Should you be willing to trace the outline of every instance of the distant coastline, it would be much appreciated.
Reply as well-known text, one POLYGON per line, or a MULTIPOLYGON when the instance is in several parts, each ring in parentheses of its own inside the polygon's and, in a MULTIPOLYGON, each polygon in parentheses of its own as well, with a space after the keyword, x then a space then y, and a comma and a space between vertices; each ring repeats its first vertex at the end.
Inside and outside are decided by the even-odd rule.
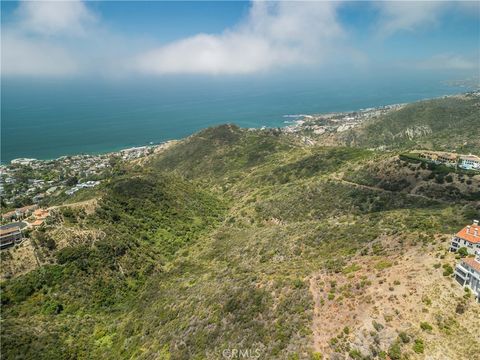
POLYGON ((126 153, 140 149, 146 148, 146 149, 150 148, 154 150, 166 147, 178 141, 179 140, 173 139, 155 143, 151 142, 147 144, 143 144, 136 146, 123 147, 110 151, 101 152, 95 153, 88 153, 66 154, 58 157, 45 159, 35 158, 16 158, 11 160, 7 163, 2 162, 0 165, 3 166, 10 165, 16 163, 20 163, 24 161, 42 162, 57 161, 64 159, 79 157, 100 157, 121 156, 126 153))
MULTIPOLYGON (((33 153, 23 154, 19 154, 19 156, 10 156, 0 158, 0 165, 8 165, 11 160, 25 157, 48 161, 57 159, 64 156, 87 155, 94 156, 114 153, 119 152, 128 148, 145 146, 151 144, 159 145, 176 139, 174 138, 158 140, 152 138, 152 141, 135 143, 129 143, 120 145, 106 146, 102 150, 87 149, 92 146, 85 146, 86 150, 78 152, 73 150, 65 152, 58 156, 44 156, 33 153)), ((227 118, 225 122, 232 122, 242 127, 249 128, 265 128, 278 127, 287 128, 295 125, 307 118, 316 116, 332 114, 343 114, 362 111, 366 108, 359 108, 350 110, 336 111, 332 112, 287 114, 281 115, 275 123, 267 123, 259 121, 255 124, 245 123, 241 121, 231 121, 227 118)), ((465 91, 455 93, 423 98, 408 102, 406 103, 411 103, 419 101, 423 101, 450 96, 458 96, 473 91, 465 91)), ((185 131, 185 134, 176 138, 178 140, 186 137, 204 128, 221 124, 221 123, 213 123, 200 128, 192 128, 192 131, 185 131)), ((386 105, 381 105, 373 106, 366 109, 375 109, 398 105, 399 104, 386 105)), ((2 143, 3 139, 4 134, 2 134, 2 143)), ((4 153, 3 149, 2 147, 2 153, 4 153)))

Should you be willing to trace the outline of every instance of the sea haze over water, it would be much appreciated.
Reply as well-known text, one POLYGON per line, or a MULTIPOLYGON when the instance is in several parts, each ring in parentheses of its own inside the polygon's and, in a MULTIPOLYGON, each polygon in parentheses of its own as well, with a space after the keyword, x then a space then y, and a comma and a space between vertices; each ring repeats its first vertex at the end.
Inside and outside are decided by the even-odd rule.
POLYGON ((466 91, 462 88, 450 87, 443 82, 449 78, 426 74, 406 76, 387 75, 334 78, 290 74, 286 77, 259 76, 246 78, 188 77, 167 77, 139 80, 23 80, 2 78, 1 139, 1 159, 3 163, 19 157, 32 157, 40 159, 48 159, 70 154, 107 152, 127 147, 185 137, 205 127, 223 123, 235 123, 243 127, 283 126, 286 114, 304 114, 354 110, 362 108, 412 101, 466 91))

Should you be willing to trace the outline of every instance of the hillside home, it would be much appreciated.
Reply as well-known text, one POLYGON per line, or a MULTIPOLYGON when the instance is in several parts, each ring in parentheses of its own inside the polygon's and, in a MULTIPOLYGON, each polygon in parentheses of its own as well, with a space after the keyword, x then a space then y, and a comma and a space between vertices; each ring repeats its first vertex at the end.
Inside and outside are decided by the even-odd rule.
POLYGON ((14 245, 15 243, 20 241, 22 239, 22 235, 21 228, 22 223, 12 223, 10 224, 4 225, 0 227, 0 248, 4 249, 3 248, 14 245))
POLYGON ((470 289, 473 293, 477 301, 480 302, 480 255, 476 256, 478 257, 472 258, 470 257, 462 259, 459 264, 457 264, 455 271, 455 278, 457 282, 461 285, 470 289))
POLYGON ((33 214, 35 218, 36 219, 38 220, 47 218, 49 215, 49 211, 45 209, 36 209, 33 214))
POLYGON ((21 208, 18 208, 12 211, 2 214, 2 219, 7 220, 18 219, 22 219, 31 215, 33 212, 38 206, 36 205, 28 205, 30 206, 25 206, 21 208))
POLYGON ((49 215, 50 215, 48 210, 44 209, 38 209, 34 211, 33 215, 35 219, 34 221, 29 224, 33 227, 37 227, 43 225, 44 222, 49 215))
POLYGON ((16 218, 16 212, 17 211, 14 210, 4 213, 1 215, 3 221, 4 220, 10 221, 15 218, 16 218))
POLYGON ((457 154, 445 152, 425 151, 418 153, 420 157, 432 162, 436 164, 443 164, 443 165, 455 167, 457 164, 457 154))
POLYGON ((459 167, 470 170, 480 170, 480 157, 473 155, 461 155, 460 158, 459 163, 459 167))
POLYGON ((463 247, 467 248, 468 253, 474 255, 480 255, 480 227, 478 223, 478 220, 474 220, 472 225, 468 225, 466 226, 456 234, 452 238, 451 246, 450 247, 450 251, 455 252, 460 248, 463 247))

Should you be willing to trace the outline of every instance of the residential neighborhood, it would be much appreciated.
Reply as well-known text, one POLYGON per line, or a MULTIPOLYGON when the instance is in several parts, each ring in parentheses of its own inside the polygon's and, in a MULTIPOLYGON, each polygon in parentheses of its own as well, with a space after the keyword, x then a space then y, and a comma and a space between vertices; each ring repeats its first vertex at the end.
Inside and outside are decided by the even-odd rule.
MULTIPOLYGON (((64 194, 70 196, 82 189, 91 188, 99 185, 103 179, 107 178, 112 170, 118 162, 133 160, 147 156, 167 146, 169 142, 158 144, 151 144, 146 146, 134 147, 110 153, 94 155, 85 154, 70 156, 64 156, 51 160, 40 160, 32 158, 20 158, 12 160, 9 164, 0 164, 0 195, 2 199, 2 208, 18 208, 14 211, 23 212, 22 208, 41 204, 54 197, 64 194)), ((2 215, 3 219, 14 216, 13 210, 2 215)), ((22 214, 16 214, 17 217, 22 214)))
POLYGON ((129 148, 108 154, 64 156, 53 160, 40 160, 32 158, 20 158, 12 160, 8 165, 0 165, 0 194, 2 202, 1 206, 0 249, 8 248, 22 242, 25 236, 25 231, 41 227, 51 214, 48 208, 51 200, 57 198, 64 199, 65 195, 69 197, 83 189, 93 188, 101 184, 102 180, 109 177, 112 170, 118 162, 129 161, 145 157, 168 146, 170 142, 160 144, 129 148))
POLYGON ((303 115, 305 114, 291 115, 285 115, 284 117, 289 118, 284 122, 289 125, 282 128, 282 131, 286 133, 303 133, 319 135, 326 133, 338 133, 346 131, 356 127, 368 120, 382 115, 394 110, 400 109, 406 104, 394 104, 385 106, 373 107, 351 112, 342 112, 325 114, 303 115))
POLYGON ((81 155, 66 157, 62 157, 52 160, 20 159, 12 160, 10 164, 0 166, 0 190, 2 198, 2 208, 20 208, 24 206, 35 204, 40 204, 47 200, 60 195, 69 189, 79 184, 89 181, 99 181, 106 177, 119 157, 113 154, 106 154, 104 155, 81 155))

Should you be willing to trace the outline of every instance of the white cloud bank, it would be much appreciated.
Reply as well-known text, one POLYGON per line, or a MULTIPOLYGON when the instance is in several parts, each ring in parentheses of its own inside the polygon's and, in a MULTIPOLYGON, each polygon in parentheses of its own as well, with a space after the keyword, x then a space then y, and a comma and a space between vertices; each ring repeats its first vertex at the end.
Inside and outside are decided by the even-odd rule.
POLYGON ((377 25, 378 27, 378 34, 382 37, 387 37, 399 31, 414 31, 419 27, 435 25, 439 16, 444 9, 446 4, 441 1, 405 1, 401 2, 391 1, 384 1, 376 3, 376 5, 380 12, 380 20, 377 25))
POLYGON ((25 76, 60 76, 71 75, 79 72, 81 67, 79 62, 78 55, 73 52, 66 46, 65 38, 72 42, 76 38, 85 36, 96 18, 81 0, 71 0, 69 1, 21 1, 15 13, 16 22, 12 25, 2 27, 2 42, 1 69, 2 75, 25 76))
POLYGON ((61 76, 70 75, 76 73, 79 69, 77 61, 63 48, 41 39, 30 39, 25 37, 21 34, 9 31, 2 34, 2 53, 1 57, 2 63, 2 74, 17 76, 61 76))
POLYGON ((343 31, 336 19, 337 2, 312 2, 303 3, 291 2, 253 2, 247 19, 241 24, 219 35, 199 34, 141 54, 136 60, 136 67, 142 72, 159 74, 172 73, 242 74, 265 70, 275 67, 319 61, 332 46, 332 42, 343 35, 343 31))
POLYGON ((95 23, 96 17, 86 6, 81 0, 69 0, 67 1, 25 1, 21 2, 16 12, 19 19, 18 28, 24 31, 38 34, 54 36, 55 35, 71 35, 78 36, 85 35, 91 25, 95 23))
MULTIPOLYGON (((199 34, 161 46, 149 46, 141 39, 122 36, 102 26, 101 18, 93 12, 87 2, 79 0, 63 1, 21 1, 12 22, 2 25, 1 75, 26 76, 65 76, 89 74, 112 76, 131 74, 246 74, 298 65, 342 62, 342 67, 365 63, 366 55, 353 46, 346 31, 336 16, 343 3, 338 1, 274 2, 254 1, 246 18, 237 25, 219 34, 199 34)), ((376 30, 383 38, 401 31, 413 31, 423 26, 436 24, 439 18, 449 9, 461 7, 467 11, 478 10, 479 4, 464 3, 426 2, 375 2, 378 12, 376 30)), ((471 62, 454 55, 447 58, 433 59, 430 63, 439 62, 456 69, 471 69, 471 62)))
POLYGON ((414 31, 425 27, 429 27, 437 25, 441 17, 449 12, 463 12, 466 14, 480 14, 480 3, 477 1, 438 1, 383 1, 375 2, 375 5, 379 12, 379 20, 376 25, 378 35, 385 38, 401 31, 414 31))

